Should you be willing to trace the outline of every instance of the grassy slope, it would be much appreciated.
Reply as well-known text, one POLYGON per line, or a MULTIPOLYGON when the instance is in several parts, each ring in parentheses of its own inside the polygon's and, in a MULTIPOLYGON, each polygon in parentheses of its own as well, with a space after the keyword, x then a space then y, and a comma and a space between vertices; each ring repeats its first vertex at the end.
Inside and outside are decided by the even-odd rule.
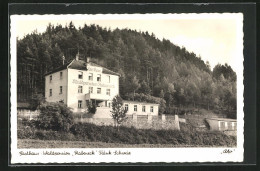
POLYGON ((204 146, 194 145, 184 145, 164 144, 128 144, 114 143, 94 142, 74 141, 67 141, 47 140, 41 140, 23 139, 18 139, 18 148, 174 148, 193 147, 214 147, 221 148, 221 146, 208 146, 202 145, 204 146))

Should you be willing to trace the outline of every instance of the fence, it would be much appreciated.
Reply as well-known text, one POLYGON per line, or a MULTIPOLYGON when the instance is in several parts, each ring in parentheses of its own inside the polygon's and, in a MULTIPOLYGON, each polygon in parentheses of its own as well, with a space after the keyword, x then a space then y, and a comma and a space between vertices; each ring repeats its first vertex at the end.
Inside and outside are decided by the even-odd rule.
MULTIPOLYGON (((135 115, 127 115, 127 117, 126 121, 121 124, 122 126, 131 127, 133 126, 134 127, 138 129, 157 129, 155 130, 164 129, 171 129, 180 130, 179 122, 179 118, 178 115, 171 116, 165 115, 154 116, 150 115, 137 115, 133 114, 135 115)), ((112 126, 115 124, 113 119, 111 118, 78 118, 74 120, 77 122, 90 123, 92 123, 98 125, 112 126)), ((182 122, 186 122, 183 120, 182 118, 182 122)))

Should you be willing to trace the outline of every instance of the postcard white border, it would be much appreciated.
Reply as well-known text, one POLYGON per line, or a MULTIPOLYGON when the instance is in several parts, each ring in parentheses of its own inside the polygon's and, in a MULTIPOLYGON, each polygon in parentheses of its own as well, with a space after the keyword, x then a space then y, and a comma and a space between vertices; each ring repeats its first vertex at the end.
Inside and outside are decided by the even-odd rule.
POLYGON ((243 78, 243 17, 243 13, 206 13, 200 14, 191 13, 187 14, 108 14, 86 15, 62 15, 12 15, 10 18, 10 30, 11 35, 10 42, 10 50, 11 56, 10 60, 11 64, 11 114, 10 118, 11 122, 11 164, 28 163, 26 164, 39 163, 102 163, 133 163, 140 162, 144 163, 155 162, 216 162, 242 162, 244 158, 243 156, 244 152, 243 143, 244 145, 244 100, 243 95, 244 91, 243 78), (49 149, 18 149, 17 146, 17 86, 16 67, 17 66, 16 59, 16 22, 20 20, 40 20, 79 20, 120 19, 158 19, 196 19, 200 18, 215 19, 221 18, 222 16, 231 18, 236 20, 238 25, 237 29, 239 33, 237 36, 237 64, 240 68, 237 72, 237 147, 235 148, 110 148, 102 149, 108 151, 114 151, 116 150, 127 151, 131 153, 131 155, 108 155, 104 156, 100 155, 85 156, 78 156, 68 155, 56 156, 42 155, 43 151, 66 152, 73 154, 75 150, 82 150, 87 152, 92 150, 97 151, 101 149, 97 148, 76 149, 74 148, 65 149, 61 148, 49 149), (37 153, 38 151, 41 155, 36 156, 28 155, 20 155, 19 151, 31 151, 37 153), (233 152, 228 154, 222 153, 224 149, 232 150, 233 152))

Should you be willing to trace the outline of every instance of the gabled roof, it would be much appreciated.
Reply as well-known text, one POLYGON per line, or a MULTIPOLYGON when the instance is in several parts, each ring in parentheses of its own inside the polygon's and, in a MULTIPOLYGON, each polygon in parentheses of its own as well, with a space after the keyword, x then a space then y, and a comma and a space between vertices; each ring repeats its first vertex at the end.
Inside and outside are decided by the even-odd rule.
POLYGON ((133 101, 127 100, 123 100, 123 103, 138 104, 142 104, 153 105, 160 105, 156 103, 152 103, 141 101, 133 101))
POLYGON ((60 67, 56 68, 53 70, 45 74, 46 75, 44 76, 49 75, 56 72, 63 70, 68 68, 68 64, 69 66, 73 61, 73 60, 65 64, 60 67))
MULTIPOLYGON (((62 70, 67 69, 67 68, 80 70, 87 71, 87 66, 86 68, 87 63, 85 61, 81 60, 75 60, 75 59, 67 63, 62 66, 57 68, 52 71, 47 73, 46 75, 45 73, 45 76, 62 70)), ((92 62, 88 62, 88 65, 99 67, 102 67, 103 68, 103 72, 101 73, 107 74, 120 76, 120 74, 112 71, 99 65, 92 62)))

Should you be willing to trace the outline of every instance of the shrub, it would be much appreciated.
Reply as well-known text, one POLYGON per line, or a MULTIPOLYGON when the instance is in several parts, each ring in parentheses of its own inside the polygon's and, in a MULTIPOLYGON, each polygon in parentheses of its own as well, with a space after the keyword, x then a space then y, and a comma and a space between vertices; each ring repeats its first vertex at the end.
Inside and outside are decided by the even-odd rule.
POLYGON ((122 126, 119 132, 115 127, 111 126, 98 126, 93 124, 87 123, 79 123, 75 124, 71 127, 69 132, 62 131, 42 130, 38 130, 30 127, 31 122, 24 124, 23 129, 18 129, 18 138, 24 139, 26 138, 46 140, 50 140, 85 141, 95 142, 96 141, 102 142, 132 144, 166 144, 181 145, 204 146, 236 146, 236 137, 228 136, 221 132, 215 132, 211 131, 205 132, 199 132, 186 126, 187 125, 181 125, 187 128, 183 131, 175 130, 163 130, 141 129, 137 129, 133 127, 130 128, 122 126))
POLYGON ((40 115, 39 115, 37 120, 38 124, 38 128, 48 130, 50 129, 56 131, 68 131, 73 124, 73 118, 72 111, 63 103, 45 103, 41 105, 40 104, 39 110, 40 108, 40 115))
POLYGON ((33 129, 30 127, 25 127, 22 129, 17 130, 17 137, 20 139, 31 139, 35 138, 35 129, 33 129))
POLYGON ((95 114, 96 112, 96 107, 95 103, 91 104, 93 103, 89 103, 87 107, 89 113, 95 114))
POLYGON ((127 110, 124 109, 123 105, 123 101, 121 97, 117 95, 117 96, 114 97, 112 103, 112 109, 111 114, 112 112, 112 118, 113 118, 115 122, 115 126, 118 128, 119 128, 118 126, 127 119, 126 114, 127 110))

